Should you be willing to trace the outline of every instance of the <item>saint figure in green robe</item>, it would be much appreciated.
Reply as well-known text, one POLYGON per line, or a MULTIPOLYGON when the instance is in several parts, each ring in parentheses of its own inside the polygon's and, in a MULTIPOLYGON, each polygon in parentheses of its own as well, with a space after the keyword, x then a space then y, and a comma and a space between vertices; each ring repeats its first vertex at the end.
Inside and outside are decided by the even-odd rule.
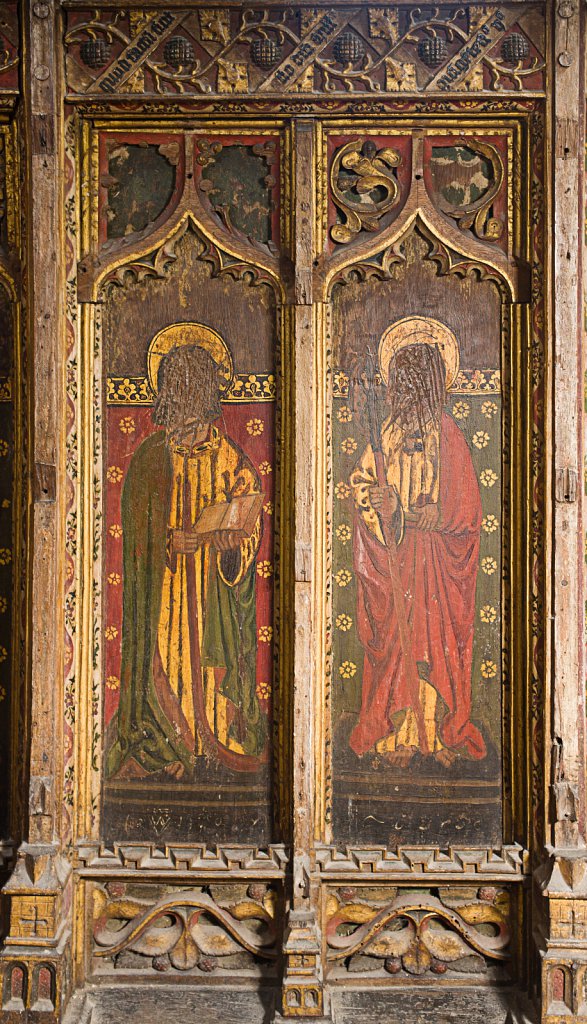
POLYGON ((219 427, 221 367, 205 343, 206 333, 198 344, 175 343, 159 360, 153 422, 160 428, 144 440, 132 457, 122 492, 123 559, 123 610, 120 703, 111 731, 107 755, 107 773, 110 777, 136 779, 161 770, 178 780, 190 773, 199 755, 206 755, 235 770, 255 772, 266 755, 267 723, 256 696, 256 633, 255 560, 261 537, 261 521, 258 514, 245 537, 242 530, 216 529, 202 537, 196 528, 202 511, 243 496, 260 494, 260 480, 248 457, 219 427))

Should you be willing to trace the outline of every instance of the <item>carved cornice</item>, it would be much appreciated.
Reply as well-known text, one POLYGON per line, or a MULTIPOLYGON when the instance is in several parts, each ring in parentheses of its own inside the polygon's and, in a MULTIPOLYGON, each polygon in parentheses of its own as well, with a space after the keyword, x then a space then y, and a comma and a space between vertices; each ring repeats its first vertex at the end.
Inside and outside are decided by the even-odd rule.
POLYGON ((446 880, 466 880, 471 879, 521 881, 529 872, 529 858, 527 853, 518 843, 498 849, 460 848, 452 847, 446 850, 438 848, 400 847, 394 851, 381 847, 362 848, 350 847, 340 850, 333 846, 319 846, 316 851, 317 869, 321 876, 341 879, 374 876, 388 880, 402 880, 411 881, 425 879, 429 882, 432 875, 446 880))
POLYGON ((142 873, 153 875, 170 874, 176 876, 182 873, 213 875, 276 878, 283 876, 288 860, 288 852, 283 845, 273 845, 264 850, 254 846, 218 846, 211 849, 205 845, 168 845, 161 847, 151 844, 115 844, 110 847, 99 843, 86 843, 78 845, 73 864, 80 876, 93 878, 142 873))
POLYGON ((297 8, 277 3, 268 8, 211 7, 193 11, 172 3, 139 19, 120 10, 112 11, 107 3, 94 8, 70 7, 65 42, 67 58, 67 86, 72 98, 129 96, 136 99, 136 93, 176 97, 263 97, 366 96, 487 92, 534 92, 543 89, 544 45, 526 11, 540 5, 500 4, 498 11, 486 4, 440 5, 430 8, 386 3, 365 7, 343 3, 297 8))

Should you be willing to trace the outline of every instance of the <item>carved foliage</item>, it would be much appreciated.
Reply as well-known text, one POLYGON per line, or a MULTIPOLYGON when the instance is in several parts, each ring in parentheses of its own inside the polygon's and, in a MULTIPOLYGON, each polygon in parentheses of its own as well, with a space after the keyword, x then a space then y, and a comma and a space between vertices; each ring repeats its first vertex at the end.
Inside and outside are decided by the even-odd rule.
POLYGON ((69 86, 76 91, 107 94, 142 91, 179 94, 356 93, 391 93, 427 90, 537 89, 542 85, 541 40, 532 41, 516 22, 517 4, 494 12, 481 5, 408 7, 398 10, 379 6, 351 11, 333 6, 326 10, 300 10, 288 5, 280 9, 204 9, 196 13, 162 11, 141 19, 121 12, 72 12, 67 33, 69 86))
POLYGON ((374 140, 353 140, 340 148, 335 154, 331 168, 331 187, 334 201, 344 219, 344 223, 334 225, 330 231, 334 242, 347 243, 361 230, 376 231, 383 216, 391 210, 398 200, 399 190, 394 170, 400 163, 400 155, 397 150, 387 146, 378 150, 374 140))
MULTIPOLYGON (((110 882, 106 887, 94 889, 94 955, 109 960, 118 968, 141 968, 142 964, 158 971, 174 970, 184 972, 195 970, 208 973, 222 967, 252 969, 257 961, 270 962, 276 959, 275 892, 262 884, 233 886, 223 890, 213 886, 214 895, 202 888, 166 890, 157 900, 136 898, 132 886, 128 892, 124 883, 110 882)), ((153 895, 160 891, 153 887, 153 895)))
POLYGON ((507 893, 492 886, 485 886, 477 890, 442 887, 435 896, 430 890, 391 890, 393 898, 382 899, 382 892, 342 887, 329 897, 327 907, 327 927, 328 959, 331 964, 344 960, 349 971, 377 970, 382 965, 389 974, 422 975, 430 971, 439 975, 447 972, 476 973, 485 972, 489 961, 506 961, 509 957, 508 948, 510 940, 509 915, 509 901, 507 893))

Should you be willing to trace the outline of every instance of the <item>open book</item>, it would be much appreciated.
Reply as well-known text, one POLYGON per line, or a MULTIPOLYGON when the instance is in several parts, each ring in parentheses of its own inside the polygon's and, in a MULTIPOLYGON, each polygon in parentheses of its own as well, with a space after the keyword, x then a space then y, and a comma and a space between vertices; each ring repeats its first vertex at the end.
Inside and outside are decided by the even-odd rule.
POLYGON ((196 522, 194 530, 201 542, 206 543, 212 540, 212 535, 218 530, 229 530, 237 534, 241 541, 250 537, 254 530, 264 502, 264 495, 257 493, 252 493, 234 498, 230 501, 208 506, 203 509, 196 522))

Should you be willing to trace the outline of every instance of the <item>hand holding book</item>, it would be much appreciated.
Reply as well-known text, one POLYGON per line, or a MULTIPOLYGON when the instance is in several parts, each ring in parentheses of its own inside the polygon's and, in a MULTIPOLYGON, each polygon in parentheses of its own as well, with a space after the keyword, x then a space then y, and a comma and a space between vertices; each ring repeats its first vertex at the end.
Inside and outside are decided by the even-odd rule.
POLYGON ((247 539, 252 535, 262 508, 264 497, 259 492, 236 497, 229 501, 207 506, 202 510, 192 530, 173 530, 173 552, 177 554, 187 554, 194 553, 198 547, 207 544, 213 545, 218 551, 223 552, 238 548, 242 541, 247 539))

